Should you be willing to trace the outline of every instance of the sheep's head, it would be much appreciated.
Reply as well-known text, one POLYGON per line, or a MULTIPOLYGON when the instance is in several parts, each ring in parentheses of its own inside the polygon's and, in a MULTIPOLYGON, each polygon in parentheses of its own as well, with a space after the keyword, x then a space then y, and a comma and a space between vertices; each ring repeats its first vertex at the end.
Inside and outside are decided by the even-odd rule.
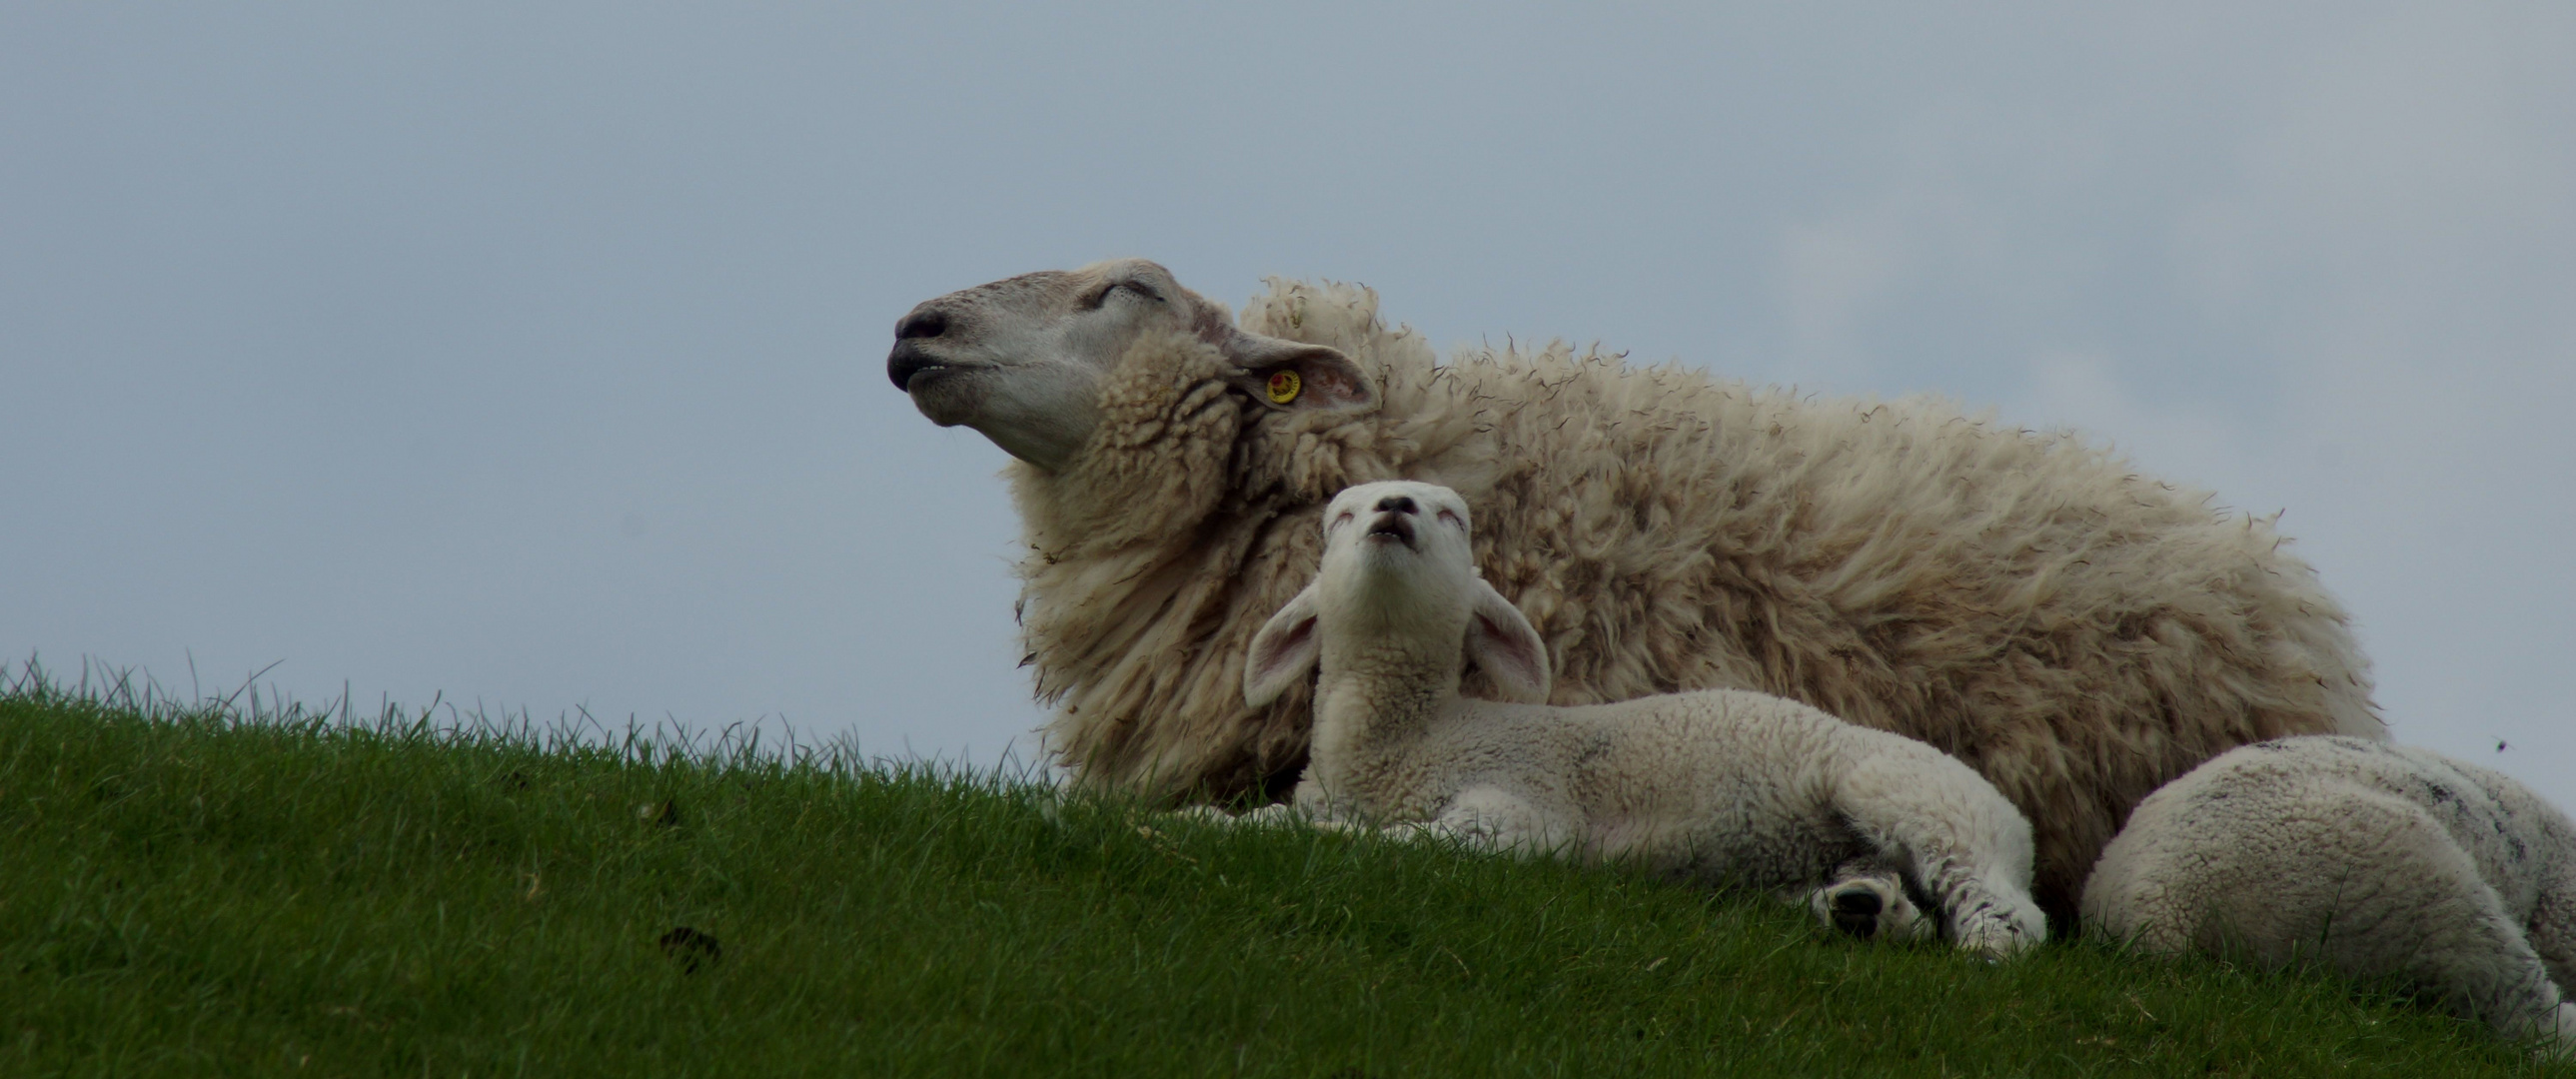
POLYGON ((1324 634, 1362 634, 1378 640, 1428 644, 1435 649, 1459 648, 1515 700, 1544 701, 1551 683, 1544 645, 1524 615, 1480 577, 1473 560, 1469 511, 1463 499, 1448 487, 1412 481, 1389 481, 1352 486, 1335 496, 1324 513, 1325 547, 1319 577, 1263 626, 1250 646, 1245 672, 1246 702, 1260 708, 1303 677, 1320 661, 1324 634))
POLYGON ((1249 402, 1279 410, 1355 408, 1375 403, 1376 387, 1349 359, 1333 349, 1246 333, 1236 328, 1227 309, 1180 286, 1164 267, 1140 258, 1095 263, 1077 270, 1025 274, 927 300, 898 321, 887 372, 923 414, 941 426, 967 425, 1016 457, 1042 469, 1056 471, 1088 441, 1099 421, 1098 390, 1103 377, 1138 341, 1155 334, 1187 334, 1217 348, 1234 367, 1229 381, 1249 402))

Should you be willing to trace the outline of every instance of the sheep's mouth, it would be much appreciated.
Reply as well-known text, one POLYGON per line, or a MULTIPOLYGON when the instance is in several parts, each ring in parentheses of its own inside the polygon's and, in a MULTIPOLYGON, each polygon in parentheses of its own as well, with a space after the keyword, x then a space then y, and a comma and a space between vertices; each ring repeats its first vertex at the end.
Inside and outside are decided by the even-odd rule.
POLYGON ((1402 543, 1407 549, 1418 549, 1416 532, 1411 521, 1405 517, 1394 513, 1386 513, 1371 525, 1365 534, 1365 538, 1378 541, 1380 537, 1402 543))
POLYGON ((955 365, 942 360, 912 341, 899 341, 890 354, 888 361, 889 377, 899 390, 909 393, 927 376, 935 376, 953 369, 955 365))

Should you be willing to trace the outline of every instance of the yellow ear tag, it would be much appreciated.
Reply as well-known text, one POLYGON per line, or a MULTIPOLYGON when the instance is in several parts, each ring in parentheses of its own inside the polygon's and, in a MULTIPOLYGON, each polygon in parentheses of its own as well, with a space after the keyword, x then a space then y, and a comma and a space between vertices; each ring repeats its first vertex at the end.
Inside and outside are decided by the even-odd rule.
POLYGON ((1282 369, 1273 373, 1269 378, 1267 384, 1267 394, 1272 402, 1283 405, 1293 402, 1301 392, 1301 380, 1298 374, 1291 370, 1282 369))

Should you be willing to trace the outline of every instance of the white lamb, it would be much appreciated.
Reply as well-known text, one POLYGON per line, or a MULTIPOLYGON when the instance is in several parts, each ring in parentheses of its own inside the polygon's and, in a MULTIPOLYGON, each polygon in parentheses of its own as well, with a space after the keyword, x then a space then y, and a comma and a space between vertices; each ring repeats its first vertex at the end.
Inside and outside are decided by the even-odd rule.
POLYGON ((2507 1035, 2540 1034, 2561 1054, 2576 1048, 2576 1004, 2565 1003, 2557 983, 2576 974, 2576 824, 2504 775, 2422 750, 2347 737, 2292 737, 2244 746, 2213 759, 2146 798, 2106 851, 2082 893, 2084 919, 2148 952, 2238 955, 2272 966, 2319 959, 2355 978, 2396 980, 2464 1016, 2485 1020, 2507 1035))
POLYGON ((1915 740, 1842 722, 1816 709, 1775 696, 1723 689, 1580 707, 1462 698, 1459 683, 1468 660, 1519 701, 1545 701, 1550 677, 1544 645, 1522 614, 1477 574, 1465 501, 1447 487, 1401 480, 1349 487, 1328 504, 1320 575, 1257 632, 1246 660, 1245 698, 1258 708, 1320 667, 1312 753, 1293 804, 1318 819, 1391 825, 1402 834, 1445 834, 1499 849, 1636 861, 1673 877, 1804 894, 1821 918, 1861 936, 1928 933, 1903 887, 1909 883, 1937 904, 1959 946, 2000 958, 2044 940, 2047 922, 2031 897, 2032 829, 2011 803, 1969 767, 1915 740))

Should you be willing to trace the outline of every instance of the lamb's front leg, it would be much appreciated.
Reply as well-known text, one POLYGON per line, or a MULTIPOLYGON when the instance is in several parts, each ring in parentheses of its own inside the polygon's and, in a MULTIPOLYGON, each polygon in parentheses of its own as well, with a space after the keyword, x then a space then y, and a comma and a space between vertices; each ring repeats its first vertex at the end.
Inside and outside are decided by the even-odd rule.
POLYGON ((1334 805, 1321 786, 1311 776, 1301 778, 1289 800, 1255 807, 1237 814, 1209 805, 1194 805, 1172 811, 1177 815, 1197 820, 1230 825, 1273 826, 1308 825, 1327 828, 1334 815, 1334 805))
POLYGON ((1888 744, 1855 760, 1833 786, 1834 807, 1862 838, 1912 874, 1939 905, 1958 946, 2000 959, 2045 940, 2047 920, 2028 894, 2034 850, 2030 826, 2015 807, 1980 776, 1960 762, 1919 743, 1888 744))

